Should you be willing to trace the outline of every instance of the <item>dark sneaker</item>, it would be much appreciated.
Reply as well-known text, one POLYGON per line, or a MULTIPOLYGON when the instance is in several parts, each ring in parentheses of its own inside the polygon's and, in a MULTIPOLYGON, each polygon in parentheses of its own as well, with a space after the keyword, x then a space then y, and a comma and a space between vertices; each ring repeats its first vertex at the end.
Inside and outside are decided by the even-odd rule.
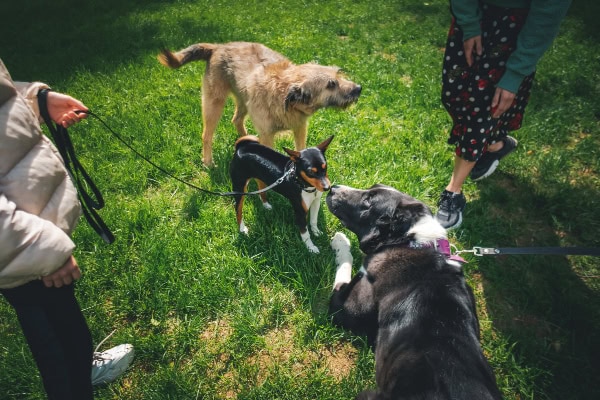
POLYGON ((496 169, 501 159, 515 150, 518 144, 517 140, 511 136, 507 136, 503 139, 504 145, 500 150, 493 152, 487 152, 481 156, 481 157, 476 163, 470 174, 471 180, 476 181, 486 178, 492 174, 496 169))
POLYGON ((444 190, 442 193, 438 202, 438 211, 434 218, 446 229, 450 229, 457 228, 462 222, 462 211, 464 210, 466 203, 466 199, 462 193, 455 193, 444 190))

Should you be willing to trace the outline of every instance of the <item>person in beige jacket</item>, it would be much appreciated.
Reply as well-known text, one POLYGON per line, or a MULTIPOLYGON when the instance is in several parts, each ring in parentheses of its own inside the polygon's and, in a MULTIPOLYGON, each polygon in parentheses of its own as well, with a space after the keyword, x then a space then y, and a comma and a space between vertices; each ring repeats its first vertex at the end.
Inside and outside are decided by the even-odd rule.
MULTIPOLYGON (((50 140, 43 134, 40 124, 41 120, 37 96, 40 90, 50 88, 42 83, 13 82, 7 69, 0 59, 0 292, 14 309, 39 370, 49 399, 78 400, 93 399, 92 366, 112 368, 108 362, 94 358, 91 335, 74 293, 73 282, 81 277, 81 272, 73 255, 75 245, 70 237, 82 212, 76 191, 59 153, 50 140)), ((74 112, 88 109, 80 101, 64 94, 47 91, 47 112, 55 123, 68 127, 85 118, 87 114, 74 112)), ((124 371, 133 356, 132 348, 125 359, 121 356, 119 368, 124 371)))

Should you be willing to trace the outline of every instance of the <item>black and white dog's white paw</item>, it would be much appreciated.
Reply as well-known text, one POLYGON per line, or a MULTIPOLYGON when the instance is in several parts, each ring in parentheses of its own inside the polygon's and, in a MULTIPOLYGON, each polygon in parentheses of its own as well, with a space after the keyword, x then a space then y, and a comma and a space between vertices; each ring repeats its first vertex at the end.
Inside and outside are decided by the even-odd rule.
POLYGON ((331 246, 336 255, 336 275, 333 287, 334 290, 338 290, 344 283, 350 282, 351 278, 353 258, 350 250, 351 248, 351 243, 347 236, 341 232, 337 232, 331 239, 331 246))

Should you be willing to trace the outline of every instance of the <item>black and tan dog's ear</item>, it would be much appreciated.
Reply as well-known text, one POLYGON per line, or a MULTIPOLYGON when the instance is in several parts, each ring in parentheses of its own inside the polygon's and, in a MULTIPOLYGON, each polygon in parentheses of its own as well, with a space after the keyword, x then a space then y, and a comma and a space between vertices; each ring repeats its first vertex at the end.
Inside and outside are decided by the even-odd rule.
POLYGON ((333 139, 334 138, 334 134, 327 139, 318 145, 316 146, 320 151, 324 153, 333 139))
POLYGON ((292 150, 284 147, 283 150, 289 155, 292 160, 292 161, 296 162, 299 158, 300 156, 300 152, 298 151, 292 150))

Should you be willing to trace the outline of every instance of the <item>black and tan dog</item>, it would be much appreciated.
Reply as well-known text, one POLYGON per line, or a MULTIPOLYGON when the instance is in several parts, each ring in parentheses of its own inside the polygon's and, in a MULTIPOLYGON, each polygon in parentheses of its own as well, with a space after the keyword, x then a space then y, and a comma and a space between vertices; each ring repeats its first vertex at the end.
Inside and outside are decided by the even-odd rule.
POLYGON ((351 278, 352 257, 348 238, 339 231, 332 240, 338 266, 330 308, 335 323, 358 334, 366 335, 375 352, 377 390, 364 390, 355 398, 384 400, 415 399, 427 400, 438 399, 484 400, 502 398, 492 370, 483 354, 479 340, 480 330, 473 293, 465 281, 460 260, 450 254, 445 229, 433 218, 430 210, 425 204, 388 186, 376 185, 367 190, 360 190, 342 186, 333 186, 327 197, 327 204, 332 213, 351 231, 357 235, 361 249, 365 254, 362 269, 351 278))
POLYGON ((176 52, 164 50, 158 56, 159 62, 171 68, 177 68, 189 62, 200 60, 206 61, 202 90, 203 140, 203 163, 209 166, 213 164, 212 151, 213 134, 220 119, 229 94, 233 94, 237 106, 232 121, 241 137, 247 133, 244 123, 247 114, 252 121, 262 144, 272 148, 275 134, 280 131, 293 130, 296 150, 304 149, 306 145, 308 119, 315 112, 324 107, 344 108, 357 101, 361 91, 361 86, 349 80, 341 73, 340 68, 309 63, 297 65, 281 54, 259 43, 238 42, 220 44, 206 43, 198 43, 176 52))
MULTIPOLYGON (((330 183, 327 172, 327 162, 325 156, 325 152, 332 140, 333 135, 317 146, 298 151, 284 148, 289 157, 259 143, 257 137, 248 135, 236 140, 235 151, 230 167, 230 175, 234 192, 246 192, 248 182, 252 179, 256 179, 260 189, 270 185, 285 176, 284 180, 272 189, 289 200, 293 208, 295 216, 295 221, 300 230, 301 237, 310 252, 319 253, 318 248, 313 244, 307 226, 307 214, 312 232, 317 236, 322 233, 317 226, 318 215, 322 194, 330 188, 330 183)), ((239 231, 246 234, 248 230, 244 223, 242 214, 245 195, 235 195, 235 206, 239 231)), ((263 192, 261 196, 264 208, 272 209, 263 192)))

